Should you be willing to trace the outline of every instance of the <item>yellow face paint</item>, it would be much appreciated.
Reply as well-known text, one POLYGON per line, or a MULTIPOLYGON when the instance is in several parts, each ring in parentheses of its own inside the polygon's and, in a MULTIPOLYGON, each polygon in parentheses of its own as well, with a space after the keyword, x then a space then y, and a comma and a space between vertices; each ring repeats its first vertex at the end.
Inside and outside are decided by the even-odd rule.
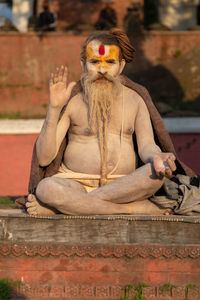
POLYGON ((95 65, 97 69, 101 67, 109 69, 111 68, 111 66, 108 61, 111 60, 119 61, 119 47, 115 45, 102 45, 102 44, 95 41, 91 41, 86 47, 86 61, 96 60, 99 62, 95 65))

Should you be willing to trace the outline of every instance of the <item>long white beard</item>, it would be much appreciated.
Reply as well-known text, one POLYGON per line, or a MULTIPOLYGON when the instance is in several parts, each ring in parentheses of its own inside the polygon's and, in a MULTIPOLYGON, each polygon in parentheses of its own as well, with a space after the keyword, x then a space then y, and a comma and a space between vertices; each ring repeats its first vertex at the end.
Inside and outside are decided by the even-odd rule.
POLYGON ((107 169, 107 157, 108 149, 107 151, 108 143, 108 129, 109 123, 111 119, 113 110, 113 104, 117 96, 119 88, 119 78, 115 79, 111 77, 106 76, 107 78, 95 76, 96 77, 91 77, 86 73, 84 73, 81 79, 83 87, 84 93, 84 98, 88 106, 88 116, 89 124, 91 128, 94 132, 97 132, 99 143, 101 158, 101 173, 102 185, 104 180, 106 181, 107 169))

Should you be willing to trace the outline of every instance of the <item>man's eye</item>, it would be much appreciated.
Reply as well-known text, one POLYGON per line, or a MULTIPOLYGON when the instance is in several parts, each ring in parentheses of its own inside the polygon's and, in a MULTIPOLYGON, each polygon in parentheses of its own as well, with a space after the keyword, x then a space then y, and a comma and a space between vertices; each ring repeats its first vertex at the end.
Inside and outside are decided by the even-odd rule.
POLYGON ((110 59, 105 61, 110 64, 114 64, 115 62, 115 60, 114 59, 110 59))
POLYGON ((89 61, 91 62, 90 63, 94 64, 98 64, 99 62, 99 60, 93 59, 89 61))

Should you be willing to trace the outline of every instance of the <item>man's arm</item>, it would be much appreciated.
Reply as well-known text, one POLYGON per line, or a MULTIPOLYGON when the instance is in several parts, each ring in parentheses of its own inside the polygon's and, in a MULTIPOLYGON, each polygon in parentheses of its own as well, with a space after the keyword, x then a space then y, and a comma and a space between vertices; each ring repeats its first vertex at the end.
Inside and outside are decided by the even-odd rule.
POLYGON ((41 166, 45 166, 49 165, 56 156, 59 149, 61 143, 68 129, 70 124, 70 120, 66 110, 61 120, 58 122, 61 110, 68 100, 70 96, 72 89, 75 84, 76 83, 72 82, 66 88, 67 80, 67 68, 62 66, 59 70, 59 68, 56 69, 56 73, 51 75, 49 86, 50 88, 50 101, 46 118, 44 123, 40 134, 36 143, 36 148, 38 160, 41 166))
POLYGON ((175 161, 175 157, 173 153, 163 153, 159 147, 155 143, 152 127, 148 110, 143 100, 140 99, 138 106, 138 110, 136 115, 135 124, 135 130, 137 139, 138 149, 139 155, 142 161, 145 163, 151 162, 156 172, 157 176, 164 176, 171 177, 173 172, 176 168, 174 161, 175 161))

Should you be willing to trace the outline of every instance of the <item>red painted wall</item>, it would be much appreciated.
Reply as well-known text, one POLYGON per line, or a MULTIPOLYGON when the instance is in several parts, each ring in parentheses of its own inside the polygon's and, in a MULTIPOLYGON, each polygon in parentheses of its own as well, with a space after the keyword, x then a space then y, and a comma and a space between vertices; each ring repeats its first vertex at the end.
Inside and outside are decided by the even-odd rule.
POLYGON ((0 196, 4 196, 10 195, 8 196, 22 195, 27 194, 27 190, 30 171, 30 167, 33 147, 33 145, 36 139, 37 135, 31 134, 33 135, 0 135, 0 196))
POLYGON ((179 158, 181 160, 187 164, 198 174, 200 174, 200 157, 199 153, 200 145, 200 133, 192 133, 194 134, 187 133, 189 134, 171 134, 171 137, 173 142, 175 146, 176 151, 179 158))

